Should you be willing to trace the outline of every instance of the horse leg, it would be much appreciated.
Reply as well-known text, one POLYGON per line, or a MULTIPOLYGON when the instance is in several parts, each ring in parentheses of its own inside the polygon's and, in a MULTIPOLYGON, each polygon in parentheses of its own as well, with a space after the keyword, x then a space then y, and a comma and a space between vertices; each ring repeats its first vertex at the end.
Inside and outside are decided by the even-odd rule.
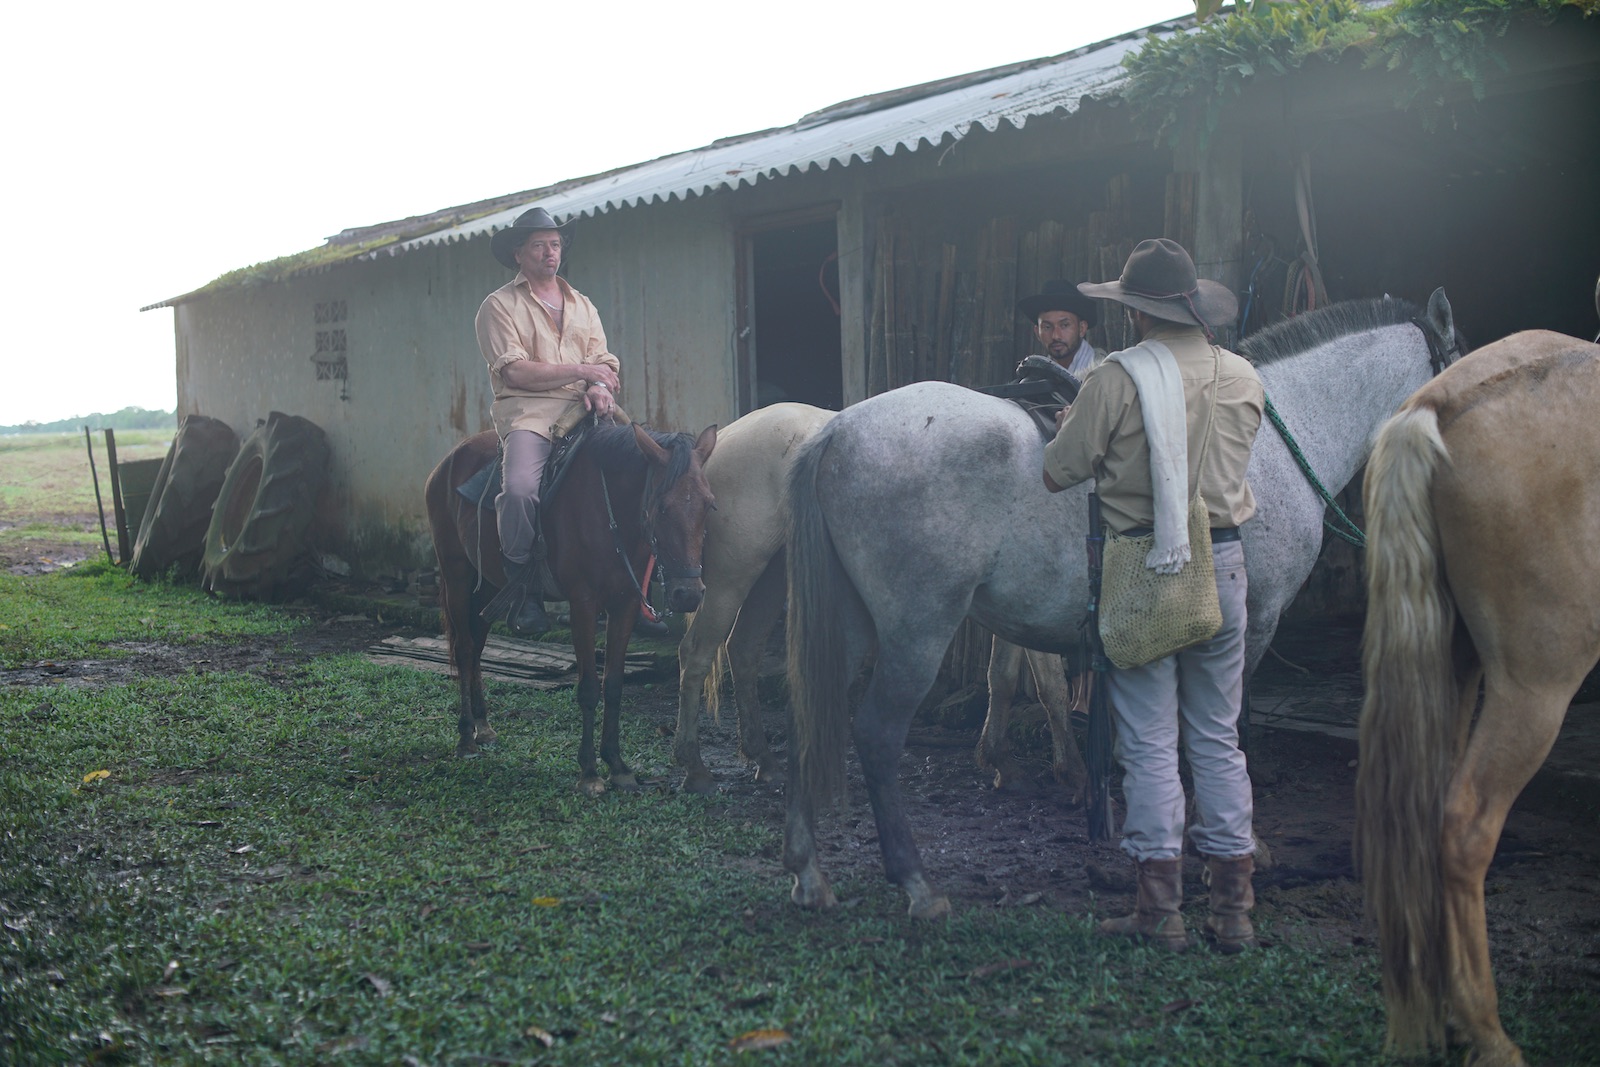
POLYGON ((898 777, 898 766, 911 720, 918 705, 934 681, 946 643, 924 642, 925 648, 886 642, 880 649, 877 663, 852 725, 852 733, 873 809, 887 878, 907 891, 911 918, 935 920, 949 915, 950 901, 927 880, 905 812, 898 777))
POLYGON ((481 617, 480 611, 490 598, 487 588, 482 595, 469 597, 469 626, 468 645, 470 671, 463 670, 463 707, 470 705, 475 739, 480 745, 498 740, 497 733, 487 722, 487 709, 482 680, 482 655, 492 624, 481 617))
POLYGON ((1451 1018, 1473 1045, 1473 1064, 1495 1067, 1524 1064, 1520 1051, 1502 1029, 1488 946, 1484 900, 1484 881, 1512 803, 1543 762, 1555 740, 1573 691, 1515 687, 1491 671, 1484 705, 1445 799, 1440 856, 1451 989, 1449 995, 1451 1018))
POLYGON ((481 676, 481 654, 484 639, 478 635, 471 591, 477 575, 464 558, 439 559, 439 580, 443 619, 449 643, 450 659, 458 682, 458 740, 455 756, 464 757, 478 754, 477 722, 483 703, 481 676))
POLYGON ((674 762, 687 770, 682 789, 687 793, 710 794, 716 791, 716 780, 701 758, 698 729, 702 685, 720 684, 720 678, 707 680, 720 648, 735 624, 744 590, 718 580, 708 585, 705 600, 694 616, 679 646, 680 665, 677 724, 674 741, 674 762))
POLYGON ((991 655, 987 672, 988 706, 975 755, 978 768, 994 771, 993 788, 1004 791, 1016 786, 1022 773, 1013 759, 1009 733, 1014 699, 1024 656, 1023 649, 996 636, 992 640, 991 655))
POLYGON ((762 721, 762 709, 758 689, 760 662, 773 627, 783 611, 787 585, 785 557, 781 550, 767 566, 746 597, 727 645, 737 710, 741 755, 757 764, 756 781, 781 786, 785 780, 782 766, 770 749, 762 721))
MULTIPOLYGON (((1061 656, 1029 650, 1026 655, 1040 700, 1045 708, 1051 732, 1053 753, 1052 766, 1054 777, 1066 791, 1068 803, 1075 807, 1085 803, 1088 787, 1088 772, 1072 731, 1071 718, 1073 695, 1065 673, 1065 664, 1061 656)), ((1092 677, 1085 675, 1086 686, 1094 684, 1092 677)))
POLYGON ((570 613, 573 647, 579 673, 579 680, 575 695, 580 708, 581 736, 578 758, 580 773, 576 786, 579 793, 590 797, 598 797, 604 793, 606 785, 597 772, 594 738, 594 714, 600 695, 600 684, 596 662, 596 631, 598 610, 593 604, 572 599, 570 613))
POLYGON ((790 899, 798 906, 819 909, 831 908, 837 905, 837 900, 817 859, 815 829, 815 805, 807 791, 792 784, 786 790, 786 815, 783 854, 784 867, 795 877, 790 899))
POLYGON ((620 704, 624 678, 626 652, 639 612, 637 604, 624 609, 611 609, 608 613, 607 643, 603 690, 604 709, 600 755, 610 769, 610 784, 612 788, 628 792, 638 792, 639 786, 635 774, 622 759, 620 739, 620 704))

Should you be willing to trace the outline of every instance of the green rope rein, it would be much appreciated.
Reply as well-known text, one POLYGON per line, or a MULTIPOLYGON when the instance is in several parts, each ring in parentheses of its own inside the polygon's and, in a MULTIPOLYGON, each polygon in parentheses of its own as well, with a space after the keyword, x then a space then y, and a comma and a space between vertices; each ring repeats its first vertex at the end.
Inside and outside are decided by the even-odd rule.
POLYGON ((1364 548, 1366 543, 1365 535, 1358 525, 1346 514, 1317 476, 1294 437, 1268 397, 1265 397, 1265 413, 1281 435, 1302 471, 1326 506, 1331 509, 1345 528, 1338 526, 1325 515, 1323 520, 1326 528, 1341 539, 1358 548, 1364 548))

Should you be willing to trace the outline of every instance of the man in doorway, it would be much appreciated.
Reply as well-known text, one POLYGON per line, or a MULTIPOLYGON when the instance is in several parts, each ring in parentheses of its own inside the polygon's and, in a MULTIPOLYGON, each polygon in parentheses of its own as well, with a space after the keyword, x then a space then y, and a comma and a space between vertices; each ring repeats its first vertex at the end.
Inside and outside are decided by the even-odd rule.
POLYGON ((1265 403, 1262 386, 1250 362, 1209 342, 1214 328, 1233 321, 1238 307, 1233 293, 1218 283, 1198 279, 1189 252, 1169 239, 1143 241, 1132 251, 1119 281, 1079 286, 1084 295, 1116 301, 1132 309, 1140 346, 1112 355, 1088 372, 1077 400, 1058 419, 1058 434, 1044 452, 1044 483, 1053 492, 1093 477, 1108 527, 1129 537, 1155 533, 1157 553, 1166 545, 1173 560, 1180 566, 1189 558, 1186 520, 1170 504, 1158 509, 1155 498, 1179 491, 1178 511, 1199 491, 1209 515, 1216 582, 1223 622, 1215 636, 1165 658, 1107 675, 1127 809, 1121 846, 1137 863, 1137 902, 1134 914, 1101 922, 1101 933, 1145 939, 1177 952, 1189 943, 1181 915, 1185 799, 1177 768, 1180 742, 1192 769, 1197 822, 1188 831, 1207 863, 1211 908, 1204 930, 1222 952, 1236 953, 1256 943, 1249 914, 1253 904, 1253 797, 1238 734, 1246 621, 1246 574, 1238 527, 1256 511, 1246 471, 1265 403), (1157 472, 1185 471, 1187 484, 1158 487, 1157 472), (1146 432, 1148 426, 1183 426, 1187 433, 1146 432))
POLYGON ((494 504, 508 584, 484 613, 491 621, 503 615, 515 634, 541 633, 551 625, 543 607, 543 545, 538 526, 540 481, 551 450, 551 425, 576 401, 600 418, 612 414, 619 386, 620 360, 608 351, 600 316, 592 303, 558 275, 570 236, 542 206, 520 214, 511 227, 492 234, 490 251, 501 264, 518 272, 512 280, 487 296, 475 319, 476 337, 487 364, 494 400, 490 411, 503 449, 503 487, 494 504))
POLYGON ((1080 380, 1094 364, 1105 358, 1105 352, 1092 348, 1087 339, 1087 333, 1099 322, 1096 301, 1081 293, 1076 285, 1064 280, 1045 281, 1040 293, 1025 298, 1017 303, 1018 312, 1034 324, 1035 333, 1047 354, 1080 380))

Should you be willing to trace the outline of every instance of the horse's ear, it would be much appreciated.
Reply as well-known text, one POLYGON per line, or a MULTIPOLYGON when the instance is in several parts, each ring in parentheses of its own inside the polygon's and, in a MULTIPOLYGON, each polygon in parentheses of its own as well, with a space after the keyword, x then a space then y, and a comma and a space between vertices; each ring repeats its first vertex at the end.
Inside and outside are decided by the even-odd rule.
POLYGON ((1453 313, 1443 288, 1439 286, 1429 297, 1426 310, 1426 319, 1447 351, 1452 347, 1455 337, 1455 329, 1453 321, 1453 313))
POLYGON ((632 427, 637 445, 647 461, 657 466, 665 466, 669 459, 669 455, 638 422, 634 422, 632 427))
POLYGON ((694 450, 702 465, 708 460, 712 453, 717 442, 718 424, 712 424, 704 429, 697 438, 694 446, 694 450))

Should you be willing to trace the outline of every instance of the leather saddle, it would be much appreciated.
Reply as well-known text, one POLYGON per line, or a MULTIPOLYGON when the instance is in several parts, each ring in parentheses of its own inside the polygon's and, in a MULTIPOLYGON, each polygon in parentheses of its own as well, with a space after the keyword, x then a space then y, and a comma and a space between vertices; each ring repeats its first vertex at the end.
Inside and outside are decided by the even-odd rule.
POLYGON ((1057 411, 1073 402, 1081 389, 1080 380, 1047 355, 1029 355, 1017 364, 1014 381, 1004 384, 978 388, 978 392, 1012 401, 1029 414, 1046 440, 1052 439, 1056 432, 1054 417, 1057 411))

